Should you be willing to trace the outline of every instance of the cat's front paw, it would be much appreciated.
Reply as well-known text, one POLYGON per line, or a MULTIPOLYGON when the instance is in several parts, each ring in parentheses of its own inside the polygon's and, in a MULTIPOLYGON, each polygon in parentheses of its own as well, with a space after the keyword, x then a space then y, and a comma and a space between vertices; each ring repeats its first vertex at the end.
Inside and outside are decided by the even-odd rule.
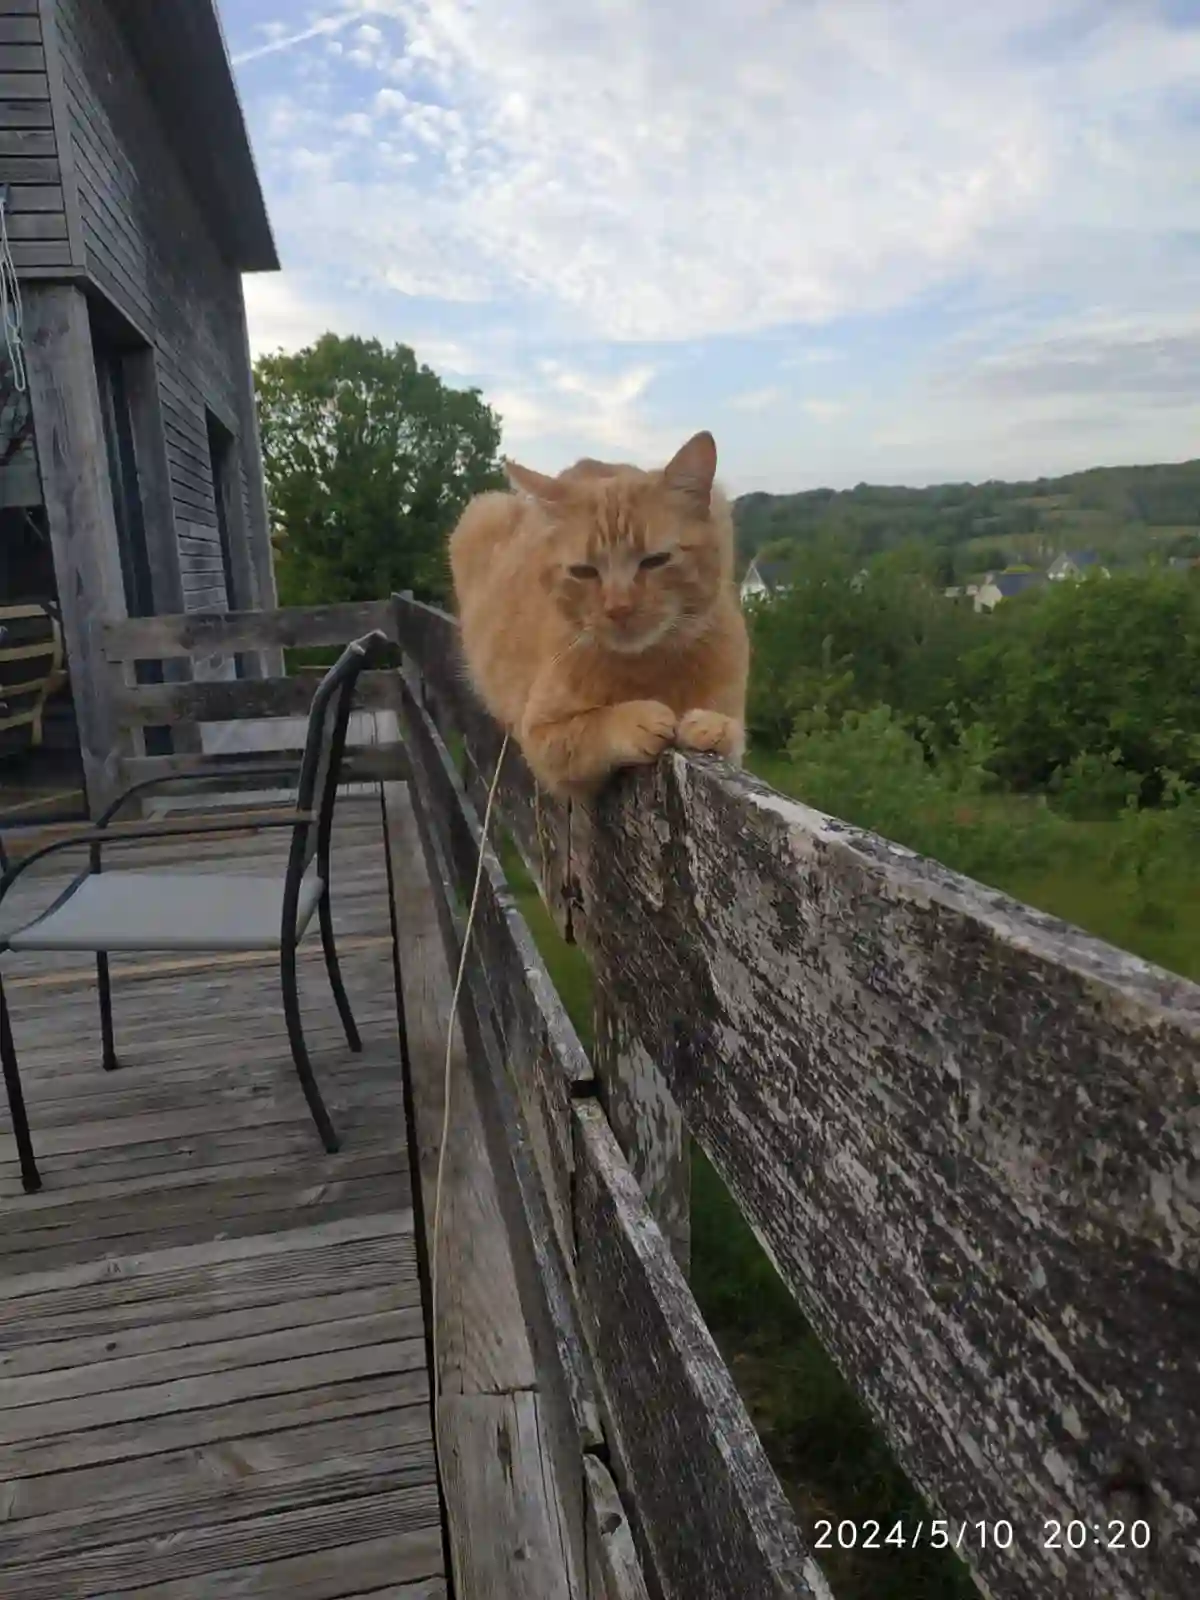
POLYGON ((704 753, 713 753, 735 761, 740 760, 744 745, 744 732, 741 724, 733 718, 716 711, 704 709, 691 709, 680 719, 676 732, 676 740, 681 747, 704 753))
POLYGON ((676 714, 666 705, 654 700, 624 702, 612 707, 610 728, 613 750, 620 765, 651 764, 670 745, 676 734, 676 714))

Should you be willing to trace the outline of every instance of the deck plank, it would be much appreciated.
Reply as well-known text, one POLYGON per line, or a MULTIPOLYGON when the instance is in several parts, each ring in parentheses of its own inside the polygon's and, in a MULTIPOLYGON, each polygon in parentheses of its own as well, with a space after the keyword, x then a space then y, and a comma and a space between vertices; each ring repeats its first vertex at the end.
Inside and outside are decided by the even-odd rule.
MULTIPOLYGON (((51 1600, 106 1593, 180 1600, 211 1596, 333 1600, 352 1595, 442 1600, 446 1592, 394 998, 386 864, 378 797, 340 801, 333 848, 333 899, 344 978, 366 1048, 356 1057, 345 1047, 316 938, 305 942, 300 965, 302 1007, 317 1076, 344 1144, 334 1157, 323 1153, 292 1067, 272 959, 123 956, 112 962, 119 1073, 101 1071, 94 962, 74 954, 5 956, 3 968, 44 1190, 23 1194, 8 1119, 0 1106, 0 1594, 51 1600)), ((203 872, 281 869, 286 840, 240 835, 189 844, 188 867, 203 872)), ((1 914, 9 927, 51 901, 82 862, 55 858, 30 872, 1 914)), ((166 865, 169 852, 155 845, 136 856, 138 866, 166 865)), ((121 847, 110 865, 134 865, 121 847)))

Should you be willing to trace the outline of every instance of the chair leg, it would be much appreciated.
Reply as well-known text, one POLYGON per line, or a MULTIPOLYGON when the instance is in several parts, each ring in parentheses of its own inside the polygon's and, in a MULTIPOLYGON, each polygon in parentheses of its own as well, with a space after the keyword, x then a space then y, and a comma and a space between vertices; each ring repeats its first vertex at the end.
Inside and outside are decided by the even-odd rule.
POLYGON ((117 1070, 120 1065, 115 1050, 110 970, 107 953, 99 952, 96 959, 102 1034, 102 1065, 107 1072, 117 1070))
POLYGON ((335 941, 330 901, 327 890, 321 897, 318 908, 321 936, 330 984, 350 1050, 357 1053, 362 1051, 362 1043, 342 980, 335 941))
POLYGON ((294 945, 285 945, 281 959, 281 975, 283 1003, 288 1034, 296 1070, 311 1113, 326 1151, 332 1154, 338 1151, 340 1144, 315 1080, 302 1028, 297 985, 296 953, 294 945))
POLYGON ((23 1187, 28 1194, 41 1190, 41 1179, 35 1160, 22 1089, 11 1026, 2 980, 0 980, 0 1055, 18 1153, 23 1187))

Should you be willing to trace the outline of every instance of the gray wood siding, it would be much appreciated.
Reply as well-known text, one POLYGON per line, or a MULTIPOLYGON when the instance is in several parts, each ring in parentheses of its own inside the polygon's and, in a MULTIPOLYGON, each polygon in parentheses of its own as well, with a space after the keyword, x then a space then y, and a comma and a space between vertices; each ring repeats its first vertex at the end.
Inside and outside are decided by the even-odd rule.
MULTIPOLYGON (((240 274, 222 256, 205 217, 166 138, 151 97, 106 0, 56 0, 65 99, 88 275, 120 312, 149 340, 155 352, 185 610, 227 606, 205 414, 206 406, 233 433, 241 450, 254 404, 243 342, 240 274)), ((246 528, 252 545, 268 537, 242 484, 246 528)), ((257 595, 237 595, 240 608, 254 605, 257 595)))
POLYGON ((57 138, 53 120, 49 76, 38 0, 0 0, 0 183, 11 184, 6 217, 8 236, 15 265, 20 269, 70 266, 71 254, 57 138))

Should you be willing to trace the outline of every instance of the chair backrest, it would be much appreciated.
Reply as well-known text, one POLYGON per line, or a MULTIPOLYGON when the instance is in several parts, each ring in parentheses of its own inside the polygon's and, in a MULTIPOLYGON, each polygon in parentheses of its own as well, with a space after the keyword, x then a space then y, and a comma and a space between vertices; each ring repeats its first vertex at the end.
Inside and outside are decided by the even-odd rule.
POLYGON ((311 707, 299 778, 297 807, 315 814, 314 822, 297 830, 288 867, 289 888, 293 879, 297 892, 300 878, 316 856, 323 874, 326 867, 336 793, 355 688, 359 675, 388 643, 386 635, 377 630, 349 644, 318 685, 311 707))

